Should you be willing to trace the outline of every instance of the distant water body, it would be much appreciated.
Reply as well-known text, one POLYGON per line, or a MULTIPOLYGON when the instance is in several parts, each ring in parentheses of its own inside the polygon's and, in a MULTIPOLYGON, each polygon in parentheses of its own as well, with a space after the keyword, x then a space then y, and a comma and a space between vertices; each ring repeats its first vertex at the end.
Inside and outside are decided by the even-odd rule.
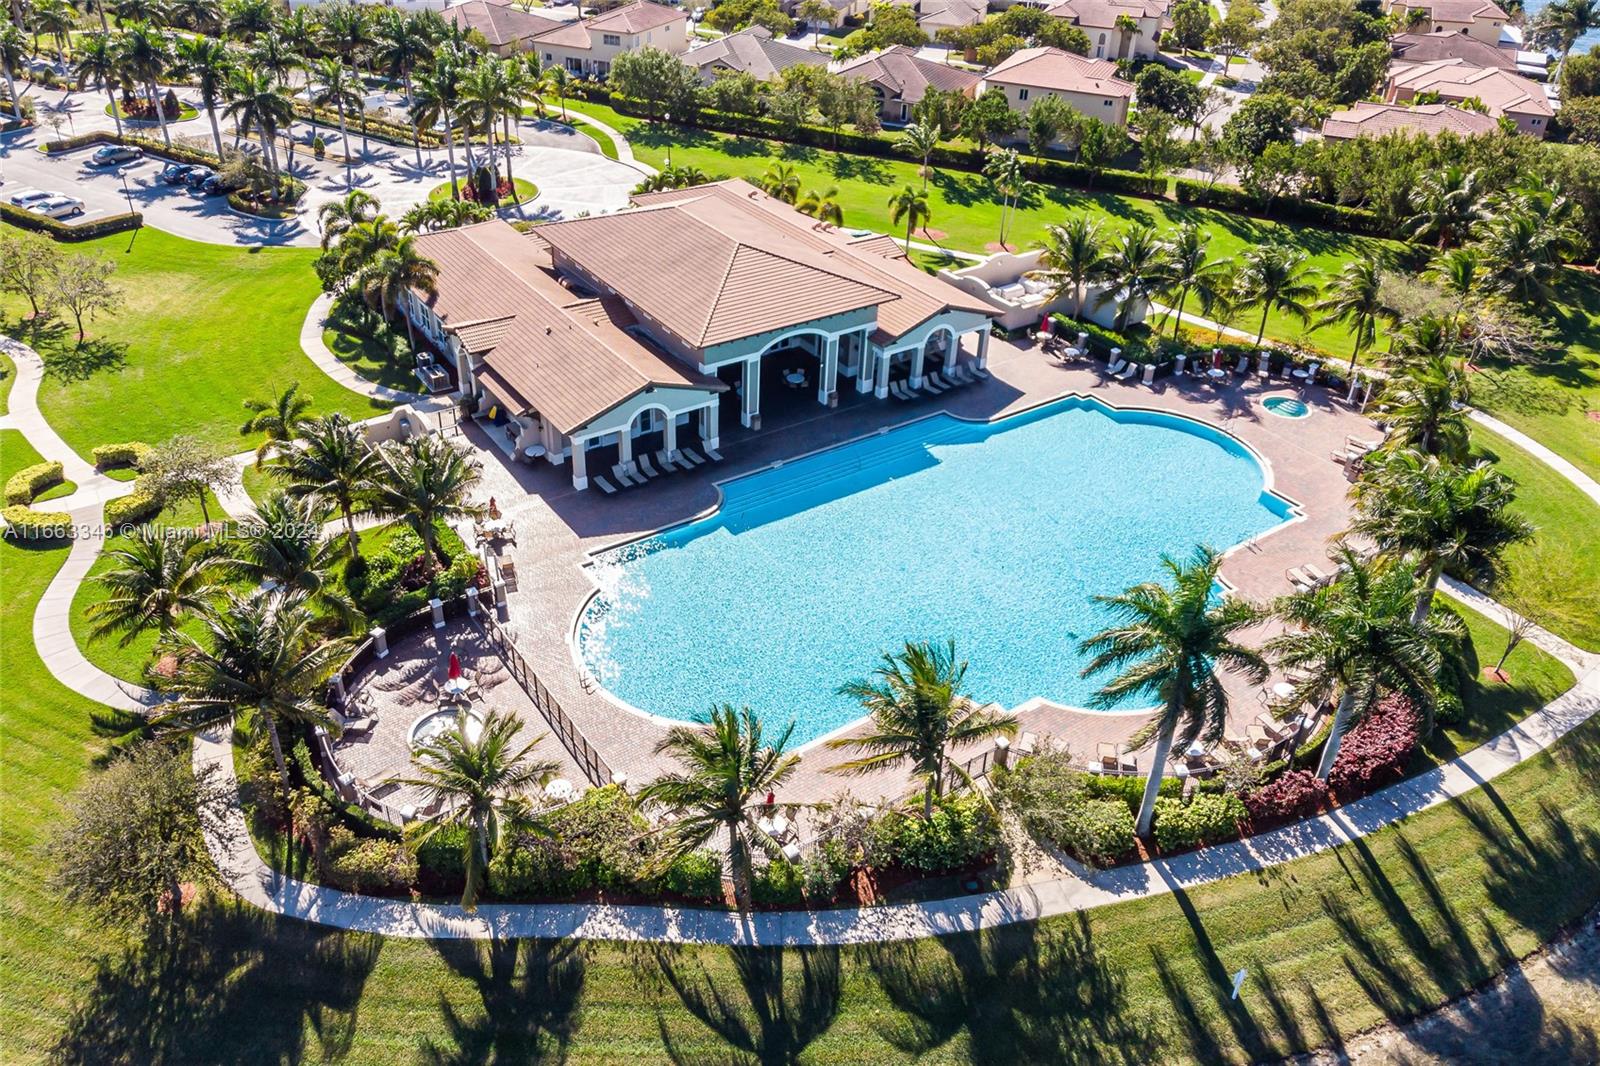
MULTIPOLYGON (((1597 45, 1600 45, 1600 31, 1594 31, 1581 38, 1573 48, 1573 53, 1582 53, 1597 45)), ((1526 14, 1526 21, 1531 23, 1536 15, 1547 6, 1552 0, 1526 0, 1525 8, 1526 14)))

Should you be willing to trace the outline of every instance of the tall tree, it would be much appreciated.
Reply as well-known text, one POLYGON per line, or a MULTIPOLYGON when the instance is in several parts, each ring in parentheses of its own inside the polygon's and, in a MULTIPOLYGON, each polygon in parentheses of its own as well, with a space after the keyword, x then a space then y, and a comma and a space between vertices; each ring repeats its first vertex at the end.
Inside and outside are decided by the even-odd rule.
POLYGON ((1139 302, 1147 303, 1166 288, 1171 274, 1167 251, 1152 226, 1134 225, 1119 235, 1109 248, 1103 261, 1104 275, 1110 285, 1100 298, 1101 303, 1115 299, 1118 305, 1112 328, 1120 332, 1126 328, 1127 320, 1134 305, 1139 302))
POLYGON ((240 427, 240 435, 263 433, 265 437, 256 450, 256 468, 260 468, 270 454, 284 452, 298 437, 302 426, 310 419, 307 413, 311 405, 310 399, 300 394, 298 382, 292 382, 285 390, 270 399, 251 398, 243 401, 243 408, 251 414, 240 427))
POLYGON ((128 78, 144 87, 149 106, 158 119, 164 144, 170 148, 171 141, 163 104, 157 89, 157 81, 166 75, 175 60, 169 36, 150 23, 142 21, 133 23, 125 28, 118 39, 120 66, 128 78))
MULTIPOLYGON (((82 90, 91 79, 100 84, 106 92, 117 135, 122 136, 121 110, 115 93, 122 74, 123 67, 119 48, 109 33, 92 33, 80 38, 74 57, 74 65, 77 89, 82 90)), ((0 27, 0 37, 5 33, 0 27)))
POLYGON ((346 525, 348 549, 352 559, 359 553, 359 540, 354 523, 354 512, 363 504, 368 487, 375 474, 377 458, 361 430, 341 414, 335 413, 307 423, 300 429, 300 446, 280 456, 273 468, 286 483, 286 493, 292 498, 310 498, 325 501, 338 509, 346 525))
POLYGON ((1208 305, 1223 283, 1228 271, 1229 261, 1210 258, 1208 249, 1210 234, 1191 223, 1182 224, 1166 245, 1167 268, 1164 292, 1177 294, 1177 303, 1174 312, 1174 340, 1178 335, 1187 298, 1192 293, 1199 295, 1203 305, 1208 305))
POLYGON ((92 624, 91 641, 119 634, 124 648, 139 636, 152 630, 163 636, 203 609, 217 593, 225 572, 226 559, 221 539, 186 529, 162 529, 147 525, 136 527, 105 554, 111 565, 93 579, 107 596, 86 609, 85 616, 92 624))
MULTIPOLYGON (((380 251, 362 271, 358 279, 364 296, 370 304, 375 298, 386 321, 392 310, 399 309, 400 300, 407 292, 434 293, 439 272, 438 264, 418 251, 414 236, 406 235, 396 240, 392 247, 380 251)), ((402 312, 402 317, 406 323, 409 341, 414 350, 416 342, 410 316, 402 312)))
POLYGON ((1387 440, 1392 448, 1414 448, 1427 455, 1437 455, 1455 462, 1464 461, 1470 448, 1470 434, 1465 409, 1470 397, 1467 372, 1462 361, 1435 355, 1427 359, 1406 364, 1386 382, 1379 398, 1378 409, 1391 428, 1387 440))
POLYGON ((944 133, 936 123, 927 123, 913 122, 905 127, 896 143, 897 147, 909 153, 921 161, 919 171, 922 181, 922 191, 926 191, 929 180, 933 172, 931 157, 944 133))
POLYGON ((796 210, 837 227, 842 226, 844 217, 842 207, 838 200, 839 190, 838 185, 832 185, 823 190, 812 189, 796 203, 796 210))
POLYGON ((345 160, 346 184, 348 190, 352 189, 352 153, 348 130, 348 111, 361 108, 361 98, 356 89, 358 82, 345 65, 336 58, 329 57, 320 60, 315 64, 316 80, 321 83, 320 89, 312 82, 308 82, 312 106, 325 108, 331 106, 335 109, 339 121, 341 153, 345 160))
POLYGON ((1452 165, 1424 175, 1412 195, 1413 214, 1403 224, 1407 235, 1414 240, 1436 240, 1438 248, 1445 249, 1463 241, 1474 225, 1489 216, 1481 171, 1467 169, 1459 165, 1452 165))
POLYGON ((1002 208, 1000 220, 999 242, 1002 251, 1007 250, 1006 237, 1011 213, 1018 199, 1023 195, 1030 184, 1026 179, 1023 163, 1018 153, 1013 149, 991 151, 984 165, 984 174, 990 181, 1000 198, 1002 208))
POLYGON ((1306 253, 1287 245, 1265 245, 1250 248, 1242 254, 1240 268, 1236 277, 1236 285, 1241 302, 1249 306, 1261 306, 1262 314, 1256 344, 1261 344, 1269 314, 1274 308, 1306 321, 1311 316, 1306 302, 1317 296, 1313 270, 1306 266, 1306 253))
MULTIPOLYGON (((390 11, 378 19, 375 47, 375 59, 380 69, 402 81, 408 102, 414 101, 412 74, 433 59, 434 44, 426 35, 422 23, 415 18, 400 11, 390 11)), ((420 149, 420 131, 417 123, 413 117, 412 128, 416 162, 419 170, 423 165, 420 149)))
POLYGON ((442 438, 428 434, 404 442, 387 444, 379 449, 377 466, 370 490, 371 507, 380 515, 402 519, 417 533, 436 560, 449 562, 437 541, 436 523, 441 520, 476 516, 481 510, 469 498, 480 482, 479 463, 442 438))
MULTIPOLYGON (((361 120, 362 156, 366 157, 369 152, 368 134, 359 65, 365 58, 373 40, 368 8, 358 3, 340 3, 324 9, 323 23, 325 38, 324 47, 337 63, 341 56, 348 68, 349 77, 340 81, 357 100, 361 120)), ((343 152, 348 158, 352 153, 344 125, 345 115, 341 109, 341 131, 343 139, 343 152)), ((322 71, 324 84, 328 83, 327 73, 322 71)))
POLYGON ((316 497, 295 497, 279 490, 258 505, 256 520, 243 525, 241 534, 229 544, 233 572, 256 584, 271 583, 277 588, 303 596, 307 604, 349 626, 359 615, 343 584, 338 565, 340 550, 335 541, 322 535, 322 526, 328 512, 316 497))
POLYGON ((1353 351, 1349 369, 1353 373, 1362 352, 1374 344, 1380 323, 1393 327, 1399 324, 1401 315, 1386 302, 1383 290, 1383 272, 1376 260, 1371 258, 1360 258, 1349 261, 1328 283, 1321 297, 1311 308, 1321 316, 1312 324, 1314 328, 1341 322, 1349 325, 1353 346, 1353 351))
POLYGON ((223 100, 233 68, 232 57, 225 43, 218 39, 202 35, 180 38, 176 51, 178 70, 194 82, 209 121, 213 135, 215 150, 220 160, 223 155, 223 144, 217 117, 217 106, 223 100))
POLYGON ((414 126, 425 126, 431 129, 443 123, 453 200, 460 200, 460 190, 455 157, 455 115, 458 104, 457 85, 459 68, 452 53, 440 52, 435 58, 431 68, 418 74, 411 91, 411 115, 414 126))
POLYGON ((279 131, 287 127, 293 119, 293 109, 290 100, 268 72, 251 68, 233 70, 228 83, 229 101, 223 114, 235 121, 237 127, 247 135, 256 134, 262 146, 263 159, 276 182, 279 171, 275 139, 279 131))
POLYGON ((317 215, 318 224, 322 234, 321 244, 324 249, 337 242, 354 227, 362 223, 368 223, 378 217, 379 201, 371 194, 363 190, 351 189, 340 199, 326 202, 319 207, 317 215))
POLYGON ((909 255, 913 231, 920 226, 925 228, 931 220, 931 209, 928 194, 924 191, 919 191, 910 185, 906 185, 889 198, 891 224, 898 225, 903 219, 906 224, 906 250, 909 255))
POLYGON ((1112 708, 1130 698, 1157 698, 1157 711, 1132 739, 1137 747, 1155 743, 1136 828, 1140 836, 1148 836, 1165 764, 1175 744, 1183 749, 1199 740, 1211 745, 1223 739, 1230 702, 1218 668, 1232 669, 1258 685, 1270 673, 1260 653, 1238 642, 1239 632, 1261 621, 1261 610, 1246 601, 1229 596, 1217 601, 1215 588, 1222 555, 1202 546, 1185 562, 1162 556, 1171 585, 1151 582, 1134 586, 1119 595, 1095 597, 1116 616, 1116 624, 1081 642, 1079 653, 1092 656, 1082 676, 1117 670, 1117 675, 1095 693, 1095 705, 1112 708))
POLYGON ((1087 296, 1087 286, 1103 279, 1106 275, 1105 244, 1098 221, 1086 213, 1072 216, 1062 225, 1048 224, 1042 246, 1040 265, 1057 295, 1069 290, 1073 298, 1073 318, 1081 318, 1087 296))

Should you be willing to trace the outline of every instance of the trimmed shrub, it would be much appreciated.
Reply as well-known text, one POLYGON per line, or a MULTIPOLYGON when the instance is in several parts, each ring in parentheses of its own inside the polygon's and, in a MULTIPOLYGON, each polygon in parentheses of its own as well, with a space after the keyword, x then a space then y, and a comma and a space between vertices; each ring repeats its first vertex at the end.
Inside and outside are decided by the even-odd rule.
POLYGON ((706 851, 697 851, 678 857, 667 867, 658 880, 657 885, 660 891, 690 899, 703 900, 721 900, 723 896, 722 886, 723 878, 722 861, 719 855, 706 851))
POLYGON ((63 465, 60 461, 48 461, 20 469, 5 482, 4 497, 6 505, 30 504, 37 495, 64 480, 63 465))
POLYGON ((415 881, 418 871, 418 862, 400 841, 372 838, 358 838, 344 825, 335 825, 329 833, 327 873, 330 884, 356 891, 400 891, 415 881))
POLYGON ((495 896, 509 898, 569 896, 583 887, 569 851, 558 841, 548 837, 532 835, 519 835, 492 857, 488 872, 488 890, 495 896))
POLYGON ((612 891, 635 891, 649 884, 648 866, 651 855, 650 841, 644 834, 648 826, 635 810, 632 798, 618 785, 588 791, 580 800, 554 811, 546 820, 546 829, 569 849, 577 880, 574 892, 590 887, 612 891))
POLYGON ((462 596, 482 565, 450 526, 440 522, 435 527, 439 545, 451 562, 445 568, 434 570, 430 578, 422 580, 426 568, 418 562, 424 550, 421 538, 408 529, 395 534, 384 550, 366 559, 364 563, 347 565, 344 574, 347 591, 374 623, 385 626, 427 607, 433 598, 449 601, 462 596))
POLYGON ((6 525, 6 535, 21 540, 36 540, 65 539, 70 536, 72 520, 70 514, 63 512, 50 512, 36 511, 25 505, 18 504, 4 507, 0 514, 6 525))
POLYGON ((969 794, 945 797, 936 803, 931 819, 924 819, 919 809, 914 812, 888 811, 874 824, 867 852, 867 861, 873 866, 884 868, 899 866, 925 873, 943 873, 963 869, 988 860, 999 850, 1001 843, 1000 827, 991 809, 980 797, 969 794))
POLYGON ((1242 796, 1253 828, 1258 830, 1300 819, 1316 812, 1327 796, 1327 788, 1310 770, 1290 770, 1284 772, 1262 787, 1242 796))
POLYGON ((1291 197, 1279 197, 1269 205, 1244 190, 1233 186, 1208 184, 1180 177, 1175 183, 1178 202, 1187 205, 1213 207, 1237 213, 1247 213, 1277 220, 1345 231, 1370 236, 1391 236, 1384 223, 1376 213, 1361 209, 1291 197))
POLYGON ((801 868, 781 858, 755 870, 751 886, 752 901, 758 905, 779 906, 789 906, 799 904, 803 899, 803 877, 801 868))
POLYGON ((468 833, 464 827, 451 825, 440 829, 416 847, 415 856, 420 873, 429 873, 442 884, 459 886, 465 878, 465 849, 468 833))
POLYGON ((802 869, 805 897, 814 902, 827 902, 834 898, 856 864, 859 855, 846 841, 831 837, 814 846, 802 859, 802 869))
POLYGON ((134 489, 130 494, 108 501, 105 507, 104 517, 106 524, 114 528, 142 523, 154 518, 160 513, 165 503, 163 496, 155 489, 148 478, 142 477, 135 482, 134 489))
POLYGON ((1351 798, 1365 794, 1401 778, 1417 746, 1420 734, 1418 717, 1409 699, 1401 695, 1392 694, 1380 700, 1376 706, 1345 734, 1329 776, 1329 786, 1340 798, 1351 798))
MULTIPOLYGON (((1104 775, 1086 774, 1083 781, 1084 792, 1088 797, 1121 800, 1135 816, 1142 802, 1146 781, 1142 775, 1104 775)), ((1159 787, 1159 797, 1180 798, 1182 791, 1182 781, 1173 777, 1164 777, 1159 787)))
POLYGON ((1240 825, 1249 815, 1243 802, 1234 795, 1198 793, 1186 805, 1181 799, 1161 798, 1156 801, 1153 828, 1156 843, 1162 852, 1174 852, 1230 839, 1238 835, 1240 825))
POLYGON ((1070 809, 1063 821, 1063 834, 1058 843, 1089 866, 1108 867, 1135 851, 1136 827, 1133 812, 1119 799, 1088 800, 1070 809))
POLYGON ((129 467, 142 470, 156 451, 152 446, 142 442, 134 441, 94 447, 91 454, 94 465, 101 470, 129 467))
POLYGON ((142 227, 142 214, 136 212, 105 216, 89 222, 72 225, 25 210, 0 200, 0 222, 26 230, 42 233, 56 240, 68 242, 85 241, 142 227))

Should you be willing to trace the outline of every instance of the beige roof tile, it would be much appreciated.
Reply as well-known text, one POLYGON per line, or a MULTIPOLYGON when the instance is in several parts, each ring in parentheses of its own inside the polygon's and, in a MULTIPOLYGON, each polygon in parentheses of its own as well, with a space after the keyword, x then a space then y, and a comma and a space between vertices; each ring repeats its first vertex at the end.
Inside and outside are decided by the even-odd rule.
POLYGON ((1552 117, 1555 112, 1540 84, 1506 69, 1477 67, 1456 58, 1421 63, 1394 62, 1389 71, 1390 85, 1413 93, 1436 92, 1445 100, 1461 100, 1475 98, 1482 102, 1493 116, 1522 114, 1552 117))
POLYGON ((1365 136, 1381 136, 1390 132, 1402 131, 1428 137, 1447 132, 1463 136, 1472 136, 1492 133, 1500 129, 1497 120, 1489 115, 1446 104, 1405 106, 1361 101, 1346 110, 1331 113, 1324 123, 1321 132, 1326 139, 1346 139, 1365 136))
POLYGON ((494 46, 501 47, 529 39, 554 29, 561 25, 559 21, 535 15, 505 3, 488 0, 467 0, 443 12, 444 18, 465 30, 478 30, 494 46))
POLYGON ((1133 84, 1117 76, 1117 64, 1111 61, 1090 59, 1053 47, 1022 48, 985 74, 985 82, 1109 97, 1132 98, 1134 91, 1133 84))
POLYGON ((896 45, 879 51, 866 54, 839 66, 836 72, 843 76, 865 80, 884 89, 887 95, 912 103, 919 102, 930 88, 946 91, 968 92, 978 84, 981 76, 971 71, 918 57, 916 49, 903 45, 896 45))

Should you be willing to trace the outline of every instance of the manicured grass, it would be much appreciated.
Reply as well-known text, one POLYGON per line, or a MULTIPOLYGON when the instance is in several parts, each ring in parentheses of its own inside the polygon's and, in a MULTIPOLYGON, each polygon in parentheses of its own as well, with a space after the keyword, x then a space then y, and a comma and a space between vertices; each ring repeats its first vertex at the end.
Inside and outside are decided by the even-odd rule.
MULTIPOLYGON (((568 109, 594 115, 625 134, 639 160, 661 168, 670 148, 673 165, 698 167, 711 177, 731 176, 757 180, 777 161, 794 165, 805 190, 838 187, 846 228, 865 228, 904 235, 904 226, 891 224, 887 199, 904 184, 922 185, 914 163, 837 153, 801 146, 664 125, 622 115, 609 107, 583 101, 569 101, 568 109)), ((1352 258, 1400 247, 1394 243, 1306 228, 1281 225, 1211 210, 1188 208, 1169 202, 1046 186, 1017 208, 1007 241, 1014 247, 1033 248, 1049 224, 1062 222, 1070 214, 1086 211, 1102 219, 1113 232, 1141 222, 1163 230, 1190 220, 1212 233, 1212 255, 1230 258, 1257 244, 1288 241, 1307 253, 1310 267, 1331 276, 1352 258)), ((987 179, 977 174, 940 170, 930 180, 931 229, 945 233, 940 245, 983 254, 998 240, 1001 205, 987 179)), ((1337 355, 1349 355, 1352 341, 1337 325, 1311 331, 1299 321, 1274 311, 1268 318, 1266 335, 1287 341, 1301 340, 1337 355)), ((1245 311, 1231 325, 1254 334, 1260 323, 1260 311, 1245 311)))
POLYGON ((9 414, 9 396, 15 382, 16 372, 16 367, 14 362, 8 354, 0 352, 0 414, 9 414))
MULTIPOLYGON (((116 104, 117 115, 147 134, 152 131, 159 136, 160 124, 156 118, 129 118, 119 99, 116 104)), ((180 100, 178 117, 166 119, 169 128, 176 123, 190 120, 198 117, 198 109, 180 100)), ((108 102, 100 111, 108 117, 112 116, 112 103, 108 102)))
POLYGON ((1600 651, 1600 507, 1557 472, 1506 439, 1475 424, 1472 431, 1475 452, 1490 458, 1518 487, 1515 509, 1536 526, 1533 542, 1512 547, 1507 553, 1507 588, 1534 599, 1534 621, 1582 647, 1600 651))
MULTIPOLYGON (((190 242, 148 227, 133 235, 123 234, 70 246, 70 251, 104 254, 118 263, 116 281, 126 294, 125 307, 90 323, 90 342, 78 350, 72 330, 57 324, 41 334, 20 332, 44 357, 48 368, 39 401, 45 415, 70 446, 86 459, 95 445, 136 439, 156 443, 185 432, 233 453, 253 446, 259 438, 240 436, 244 399, 269 397, 297 380, 315 415, 338 410, 358 419, 369 417, 382 406, 339 386, 311 363, 298 346, 299 330, 319 287, 310 267, 313 250, 238 248, 190 242)), ((12 331, 23 304, 8 295, 0 304, 12 331)))
POLYGON ((282 487, 272 473, 270 464, 259 469, 252 464, 246 466, 242 472, 242 484, 247 495, 258 505, 274 492, 282 487))
MULTIPOLYGON (((44 458, 33 447, 20 430, 0 430, 0 485, 4 484, 12 475, 25 468, 44 462, 44 458)), ((38 503, 71 495, 78 488, 74 482, 65 479, 59 483, 46 489, 33 498, 38 503)))
MULTIPOLYGON (((530 201, 538 195, 538 190, 536 184, 521 178, 513 178, 514 195, 503 198, 498 206, 502 207, 513 206, 517 203, 530 201)), ((451 196, 451 184, 447 180, 431 190, 428 197, 431 200, 442 200, 451 196)))
POLYGON ((363 316, 349 301, 335 303, 323 334, 323 341, 339 360, 364 378, 384 386, 400 390, 414 391, 420 387, 415 372, 415 362, 405 330, 383 323, 376 314, 363 316))

